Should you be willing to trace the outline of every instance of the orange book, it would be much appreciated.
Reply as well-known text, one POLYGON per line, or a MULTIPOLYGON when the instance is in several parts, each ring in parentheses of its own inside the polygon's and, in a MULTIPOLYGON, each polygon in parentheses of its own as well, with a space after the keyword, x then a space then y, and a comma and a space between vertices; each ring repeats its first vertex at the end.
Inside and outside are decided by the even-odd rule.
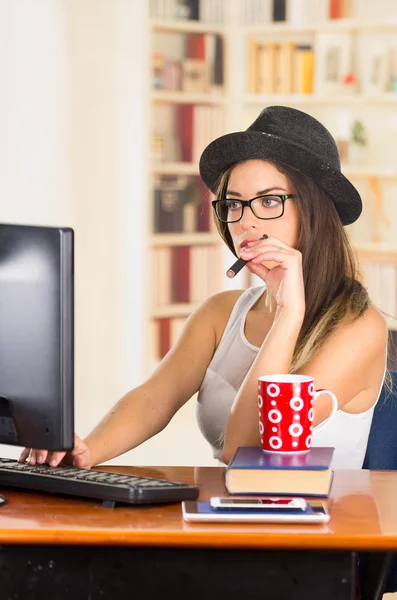
POLYGON ((295 47, 294 58, 294 93, 303 94, 309 94, 313 93, 314 60, 314 53, 312 47, 309 45, 299 45, 295 47))
POLYGON ((343 16, 342 13, 342 0, 329 0, 329 18, 332 19, 339 19, 343 16))
POLYGON ((247 63, 247 88, 249 94, 255 94, 259 92, 259 55, 261 43, 251 39, 248 42, 247 63))
POLYGON ((186 44, 185 53, 186 58, 199 59, 206 60, 206 38, 205 34, 192 34, 187 36, 186 40, 186 44))
POLYGON ((272 94, 276 92, 277 84, 277 74, 278 70, 277 57, 277 48, 278 46, 276 42, 268 42, 261 45, 260 49, 259 68, 259 93, 268 94, 272 94))
POLYGON ((279 44, 277 50, 277 68, 276 89, 276 93, 283 94, 292 94, 294 86, 293 76, 294 74, 294 55, 295 43, 290 41, 284 41, 279 44))

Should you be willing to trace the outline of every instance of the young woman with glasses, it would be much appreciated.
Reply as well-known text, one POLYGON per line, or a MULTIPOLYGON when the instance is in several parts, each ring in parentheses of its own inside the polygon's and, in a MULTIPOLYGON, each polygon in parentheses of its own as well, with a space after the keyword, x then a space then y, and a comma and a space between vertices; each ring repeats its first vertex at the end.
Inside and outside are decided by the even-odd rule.
MULTIPOLYGON (((127 393, 84 441, 76 435, 75 448, 67 457, 77 466, 88 467, 106 461, 137 446, 163 429, 182 405, 198 392, 197 415, 201 431, 212 447, 214 456, 227 464, 238 446, 260 446, 257 401, 257 382, 259 375, 297 373, 313 376, 317 389, 331 389, 338 398, 338 411, 332 422, 314 438, 314 445, 335 447, 333 468, 361 468, 375 405, 385 378, 387 345, 387 326, 384 318, 371 302, 357 275, 355 258, 344 228, 360 217, 362 205, 359 193, 341 173, 336 143, 325 127, 310 115, 288 107, 273 106, 264 109, 248 130, 225 135, 213 141, 204 151, 200 161, 200 174, 207 187, 215 194, 214 215, 219 233, 234 255, 247 261, 246 268, 263 280, 263 285, 245 290, 225 291, 210 298, 188 318, 181 336, 154 373, 145 383, 127 393)), ((42 450, 24 449, 20 459, 57 465, 66 455, 42 450)), ((316 400, 314 426, 326 419, 331 408, 328 396, 322 395, 316 400)))

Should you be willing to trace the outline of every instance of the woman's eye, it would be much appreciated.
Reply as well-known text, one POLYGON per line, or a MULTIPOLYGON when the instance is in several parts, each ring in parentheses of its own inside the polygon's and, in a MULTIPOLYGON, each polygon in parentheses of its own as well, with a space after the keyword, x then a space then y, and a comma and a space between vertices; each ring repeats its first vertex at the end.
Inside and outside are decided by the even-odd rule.
POLYGON ((240 208, 240 202, 231 200, 227 200, 226 203, 228 209, 231 210, 235 210, 240 208))
POLYGON ((262 200, 262 205, 265 207, 273 207, 277 206, 280 202, 280 199, 276 197, 263 197, 262 200))

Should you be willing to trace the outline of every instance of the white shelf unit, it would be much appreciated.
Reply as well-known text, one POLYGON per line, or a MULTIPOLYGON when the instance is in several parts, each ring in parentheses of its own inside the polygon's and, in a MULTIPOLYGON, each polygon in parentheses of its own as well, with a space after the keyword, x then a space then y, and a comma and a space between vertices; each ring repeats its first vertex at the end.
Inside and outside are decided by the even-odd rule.
POLYGON ((298 106, 334 105, 363 106, 361 105, 397 109, 397 92, 393 93, 384 93, 386 94, 372 95, 355 94, 335 95, 330 96, 314 94, 271 94, 267 95, 257 94, 246 94, 243 98, 243 103, 247 105, 263 105, 274 104, 298 106))
POLYGON ((226 99, 223 95, 208 93, 209 94, 201 93, 192 93, 180 91, 160 90, 152 90, 151 95, 152 101, 160 103, 189 104, 201 104, 205 105, 208 104, 223 105, 226 103, 226 99))
POLYGON ((162 175, 199 175, 199 170, 198 165, 194 163, 180 162, 162 162, 152 164, 151 170, 153 174, 162 175))
MULTIPOLYGON (((193 92, 180 90, 157 88, 151 88, 149 96, 151 111, 151 121, 149 125, 149 132, 150 138, 152 133, 154 112, 160 105, 167 105, 167 110, 173 110, 183 105, 194 105, 206 107, 214 107, 224 113, 226 125, 225 133, 230 130, 229 107, 230 99, 229 86, 230 81, 229 50, 230 24, 229 20, 223 24, 210 23, 194 20, 189 21, 170 19, 150 19, 150 35, 151 39, 150 52, 156 49, 155 36, 171 36, 178 39, 190 34, 200 34, 221 36, 223 40, 223 53, 224 81, 221 89, 215 89, 210 88, 208 92, 193 92)), ((222 251, 222 242, 212 223, 212 213, 210 217, 211 223, 209 232, 181 232, 153 233, 153 198, 154 182, 160 178, 176 176, 183 178, 193 178, 199 176, 198 162, 171 161, 163 157, 163 160, 151 160, 149 166, 149 194, 148 255, 153 256, 156 251, 181 246, 188 246, 194 248, 202 248, 207 247, 216 248, 220 258, 222 251)), ((159 319, 183 319, 188 317, 198 306, 197 302, 181 303, 166 303, 158 305, 151 300, 148 321, 148 336, 149 344, 146 363, 149 369, 155 362, 153 343, 153 323, 159 319)), ((148 298, 152 290, 149 281, 148 298)), ((221 258, 215 262, 220 265, 221 258)), ((228 11, 227 0, 225 6, 228 11)))
POLYGON ((317 23, 303 24, 294 24, 286 22, 273 23, 269 24, 248 25, 243 27, 242 31, 245 36, 261 34, 289 34, 294 35, 302 33, 306 34, 346 32, 369 31, 391 31, 397 28, 397 18, 386 19, 377 21, 356 19, 357 18, 345 19, 341 18, 317 23))
POLYGON ((225 36, 228 32, 228 28, 226 26, 215 24, 202 22, 198 20, 173 20, 171 19, 157 20, 152 19, 150 23, 151 32, 191 33, 195 33, 212 34, 225 36))
MULTIPOLYGON (((336 133, 327 122, 328 115, 347 113, 353 115, 371 114, 372 119, 395 117, 397 113, 397 92, 371 94, 358 92, 327 94, 247 94, 246 89, 246 50, 248 38, 253 36, 274 39, 290 37, 301 42, 308 36, 312 39, 324 33, 350 33, 355 36, 365 33, 374 33, 386 36, 397 30, 397 11, 387 19, 353 18, 306 24, 274 23, 247 25, 242 24, 240 17, 241 0, 230 0, 227 4, 227 22, 221 25, 198 21, 186 21, 167 19, 150 21, 151 36, 157 33, 180 35, 196 33, 222 35, 224 40, 224 65, 225 83, 222 92, 198 93, 153 88, 150 92, 150 102, 152 106, 194 104, 221 107, 227 118, 227 131, 244 130, 263 107, 274 104, 287 105, 306 110, 324 122, 336 137, 336 133)), ((365 201, 369 179, 376 180, 381 188, 385 187, 390 196, 389 187, 397 185, 397 160, 391 164, 380 160, 370 162, 366 165, 342 164, 342 171, 362 192, 366 210, 373 201, 365 201)), ((148 244, 149 252, 165 246, 191 246, 219 245, 223 260, 223 272, 230 266, 230 252, 222 246, 215 231, 207 233, 177 233, 153 234, 149 227, 148 244)), ((155 177, 176 175, 189 177, 198 176, 198 164, 194 162, 159 161, 151 161, 149 168, 149 181, 155 177)), ((364 249, 366 258, 381 259, 397 265, 397 256, 390 250, 389 243, 379 244, 370 243, 361 236, 355 241, 355 225, 348 229, 361 255, 364 249)), ((149 319, 186 316, 198 305, 192 304, 170 304, 152 308, 149 319)), ((223 290, 233 287, 246 287, 253 280, 243 271, 235 280, 222 279, 223 290)), ((391 326, 396 327, 390 319, 391 326)))
MULTIPOLYGON (((341 93, 322 93, 314 86, 313 93, 302 94, 258 93, 248 93, 246 73, 249 39, 269 41, 296 40, 299 44, 311 42, 317 50, 316 41, 322 34, 348 33, 357 41, 359 36, 370 35, 382 36, 386 39, 397 33, 397 4, 393 13, 387 18, 350 18, 306 24, 293 24, 285 22, 244 25, 240 28, 244 61, 239 83, 240 87, 239 95, 241 122, 239 129, 245 129, 254 119, 262 108, 271 105, 287 105, 309 112, 326 124, 337 139, 338 137, 337 122, 341 115, 347 115, 374 123, 379 122, 383 139, 390 143, 382 155, 382 144, 380 139, 370 161, 363 164, 342 164, 342 171, 358 188, 363 198, 364 208, 363 217, 348 230, 360 260, 372 261, 395 267, 397 276, 397 250, 393 242, 397 237, 397 213, 394 200, 397 190, 397 152, 393 154, 393 148, 397 146, 397 91, 377 92, 366 93, 361 90, 345 90, 341 93), (383 210, 385 214, 379 215, 379 222, 375 227, 372 220, 377 219, 376 210, 383 210), (394 134, 395 144, 391 142, 394 134), (390 215, 395 212, 394 220, 390 215), (362 232, 367 229, 367 236, 362 232), (395 160, 389 158, 391 153, 395 160)), ((388 318, 389 327, 397 331, 397 319, 388 318)), ((397 317, 397 301, 393 311, 397 317)), ((360 10, 364 5, 370 3, 360 2, 360 10)), ((363 55, 354 57, 359 61, 363 55)))

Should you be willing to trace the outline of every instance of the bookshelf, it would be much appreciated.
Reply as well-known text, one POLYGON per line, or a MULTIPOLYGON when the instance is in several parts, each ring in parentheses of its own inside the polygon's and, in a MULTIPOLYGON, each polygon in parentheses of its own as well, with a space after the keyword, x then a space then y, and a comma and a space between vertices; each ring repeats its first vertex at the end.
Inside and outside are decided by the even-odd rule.
MULTIPOLYGON (((397 187, 397 7, 389 0, 379 0, 375 8, 369 0, 285 0, 260 0, 202 0, 195 2, 172 0, 153 1, 150 28, 152 66, 150 74, 150 134, 152 149, 149 161, 149 218, 148 249, 151 260, 148 295, 151 300, 148 309, 148 371, 159 359, 159 328, 170 343, 185 319, 200 303, 197 287, 209 294, 232 287, 245 287, 260 283, 243 270, 235 280, 227 280, 224 274, 230 262, 230 253, 222 244, 208 214, 206 225, 199 232, 192 224, 192 206, 190 212, 188 231, 179 223, 179 231, 160 231, 155 229, 155 193, 174 182, 198 183, 198 158, 204 146, 214 138, 227 132, 245 129, 266 105, 285 104, 307 111, 324 123, 334 135, 340 147, 343 173, 357 186, 363 198, 365 210, 361 219, 348 228, 366 283, 375 302, 387 312, 397 315, 397 243, 397 215, 393 203, 397 187), (290 43, 312 49, 313 56, 299 57, 298 64, 310 73, 311 81, 299 89, 281 90, 279 81, 272 90, 250 89, 252 81, 252 41, 257 45, 290 43), (161 83, 159 75, 165 63, 163 55, 172 62, 185 60, 184 48, 190 36, 206 41, 205 49, 213 59, 215 40, 222 40, 221 82, 192 88, 185 86, 174 63, 161 83), (172 121, 178 110, 184 111, 188 105, 195 111, 196 128, 206 132, 191 152, 183 155, 174 146, 180 132, 174 131, 168 146, 159 139, 157 123, 172 121), (160 289, 169 287, 162 274, 158 283, 156 273, 169 270, 172 263, 178 260, 178 251, 181 262, 197 269, 199 285, 192 283, 191 273, 187 278, 196 291, 190 299, 182 289, 180 298, 172 300, 162 293, 157 301, 153 298, 160 289), (355 156, 352 150, 352 129, 356 120, 364 125, 367 142, 365 153, 355 156), (331 83, 319 75, 326 70, 329 50, 335 45, 339 47, 338 71, 331 83), (181 4, 202 8, 206 18, 175 18, 175 7, 181 4), (383 78, 375 87, 367 77, 367 71, 376 67, 383 78), (271 21, 276 3, 279 7, 285 4, 285 21, 271 21), (204 248, 211 252, 211 268, 204 257, 204 248), (385 80, 385 63, 391 78, 385 80), (212 119, 212 126, 206 127, 206 118, 212 119), (213 271, 209 284, 207 269, 213 271), (299 13, 299 6, 306 7, 306 12, 299 13)), ((193 64, 193 74, 199 80, 203 72, 193 64)), ((390 329, 397 330, 397 321, 389 318, 390 329)), ((200 189, 201 199, 206 191, 200 189)))
POLYGON ((150 275, 148 279, 147 340, 147 374, 158 363, 175 340, 188 316, 210 295, 222 289, 221 264, 221 241, 214 228, 209 194, 199 178, 198 160, 203 149, 212 139, 229 131, 228 104, 227 42, 229 34, 228 2, 224 0, 208 0, 180 2, 176 0, 152 0, 150 8, 150 49, 151 63, 149 100, 150 104, 149 134, 151 139, 151 154, 149 162, 149 197, 148 250, 150 258, 150 275))
MULTIPOLYGON (((286 104, 308 112, 325 124, 337 140, 342 158, 342 171, 360 191, 364 206, 363 217, 347 228, 358 258, 363 279, 375 304, 386 313, 397 317, 397 213, 394 200, 397 193, 397 59, 397 5, 385 0, 374 3, 369 2, 318 0, 313 13, 299 14, 296 9, 303 6, 314 8, 312 2, 278 2, 285 7, 284 21, 272 22, 271 6, 273 2, 264 2, 262 12, 256 13, 258 7, 253 0, 246 0, 240 19, 244 62, 240 79, 241 129, 246 128, 265 105, 286 104), (363 126, 366 141, 365 148, 357 148, 353 134, 353 125, 358 122, 363 126), (329 19, 329 10, 340 9, 339 18, 329 19)), ((390 317, 388 321, 390 330, 397 331, 397 319, 390 317)))

